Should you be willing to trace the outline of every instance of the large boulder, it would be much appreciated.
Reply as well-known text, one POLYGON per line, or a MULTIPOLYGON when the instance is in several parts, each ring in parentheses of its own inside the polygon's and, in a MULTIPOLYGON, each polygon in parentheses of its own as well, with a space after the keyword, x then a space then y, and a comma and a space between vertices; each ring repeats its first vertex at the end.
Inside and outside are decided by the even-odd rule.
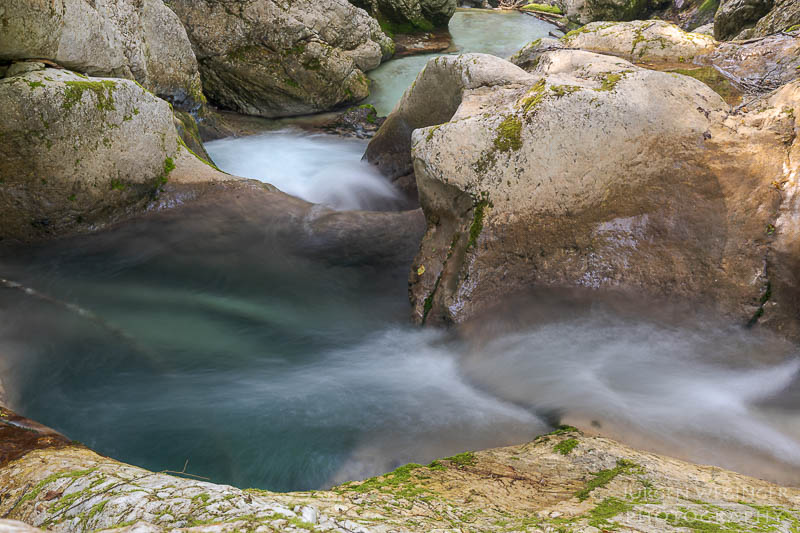
POLYGON ((568 19, 576 23, 585 24, 596 21, 626 21, 645 18, 652 11, 667 4, 670 0, 555 0, 555 2, 568 19))
POLYGON ((755 37, 764 36, 791 29, 795 30, 800 29, 800 4, 795 0, 777 0, 771 10, 757 22, 752 32, 748 37, 755 37))
POLYGON ((714 36, 720 40, 730 39, 736 37, 743 29, 754 26, 760 19, 770 11, 774 4, 774 0, 724 0, 716 13, 714 23, 714 36))
POLYGON ((695 57, 708 54, 715 50, 717 43, 711 36, 685 31, 674 24, 665 21, 648 20, 627 22, 595 22, 570 32, 562 38, 562 46, 624 57, 633 61, 651 62, 656 61, 691 62, 695 57))
MULTIPOLYGON (((364 158, 379 168, 382 173, 402 186, 404 178, 413 174, 413 163, 411 155, 411 132, 431 124, 440 124, 450 119, 461 103, 465 91, 481 87, 501 86, 523 82, 529 76, 514 65, 485 54, 473 54, 469 56, 474 62, 455 61, 446 56, 432 59, 418 76, 410 90, 406 91, 398 105, 368 145, 364 158)), ((412 181, 409 187, 412 191, 415 187, 412 181)))
POLYGON ((247 114, 269 117, 297 115, 317 112, 360 100, 369 95, 368 82, 364 72, 376 67, 393 53, 393 43, 381 30, 377 22, 366 13, 344 0, 333 0, 323 3, 301 0, 284 3, 273 0, 173 0, 170 4, 185 26, 197 57, 207 96, 222 106, 247 114))
POLYGON ((187 110, 195 110, 205 102, 195 57, 185 31, 176 15, 160 0, 97 0, 90 2, 83 0, 63 0, 56 2, 45 0, 6 0, 0 11, 0 60, 48 59, 77 72, 95 76, 119 77, 134 79, 156 94, 187 110))
MULTIPOLYGON (((394 129, 397 143, 410 143, 417 185, 428 228, 409 279, 414 318, 419 322, 459 322, 514 292, 535 287, 571 287, 631 291, 651 296, 704 302, 743 323, 765 321, 793 335, 800 334, 800 301, 797 297, 797 207, 786 199, 797 186, 798 161, 787 157, 787 146, 795 146, 798 81, 783 88, 780 99, 765 100, 749 114, 729 115, 729 106, 706 85, 688 76, 640 68, 619 58, 575 50, 546 51, 530 73, 490 56, 469 55, 431 60, 393 115, 422 116, 417 110, 442 109, 439 115, 429 114, 428 128, 416 121, 413 130, 394 129), (424 79, 437 76, 457 86, 459 79, 450 72, 461 72, 461 87, 441 96, 424 79)), ((390 114, 384 128, 395 120, 390 114)))
POLYGON ((787 30, 800 24, 800 4, 795 0, 723 0, 714 18, 714 36, 720 40, 726 40, 735 39, 739 40, 760 37, 787 30))
POLYGON ((418 31, 427 31, 439 27, 446 27, 450 19, 455 12, 457 5, 457 0, 349 0, 355 5, 366 10, 374 17, 381 21, 383 27, 392 32, 403 33, 418 31))
POLYGON ((174 166, 178 142, 169 105, 131 80, 87 77, 63 70, 43 69, 0 79, 0 189, 0 239, 33 239, 62 233, 79 228, 89 228, 115 219, 142 207, 161 186, 174 166))

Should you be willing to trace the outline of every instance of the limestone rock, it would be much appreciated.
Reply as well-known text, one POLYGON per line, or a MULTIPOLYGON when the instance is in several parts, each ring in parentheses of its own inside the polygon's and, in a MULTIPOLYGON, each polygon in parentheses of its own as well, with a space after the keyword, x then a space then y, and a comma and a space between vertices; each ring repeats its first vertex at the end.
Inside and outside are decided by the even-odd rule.
POLYGON ((616 23, 594 22, 567 34, 562 40, 564 46, 606 54, 612 54, 636 61, 659 61, 690 62, 697 56, 708 54, 714 50, 717 44, 713 37, 701 34, 684 31, 674 24, 662 21, 648 20, 616 23))
POLYGON ((247 114, 269 117, 297 115, 323 111, 341 104, 356 102, 368 96, 368 81, 363 72, 376 67, 393 53, 393 43, 383 33, 375 20, 345 0, 333 0, 323 3, 301 0, 284 3, 273 0, 198 0, 174 0, 170 4, 185 26, 199 62, 206 94, 221 106, 247 114))
MULTIPOLYGON (((800 519, 800 490, 783 487, 714 467, 695 465, 660 455, 635 450, 606 438, 584 435, 573 428, 565 427, 525 444, 476 452, 466 452, 425 465, 410 464, 363 482, 350 482, 328 491, 277 493, 253 489, 246 490, 148 471, 107 458, 77 445, 33 450, 13 462, 0 463, 0 511, 7 517, 56 532, 121 531, 125 533, 208 532, 224 533, 245 530, 263 532, 316 530, 343 533, 420 533, 470 530, 486 532, 570 530, 588 532, 618 528, 632 532, 680 532, 690 522, 694 529, 753 530, 765 525, 778 531, 790 531, 800 519)), ((29 528, 8 533, 31 533, 29 528)))
POLYGON ((196 110, 204 101, 197 64, 185 31, 177 17, 161 0, 98 0, 91 2, 83 0, 9 0, 4 2, 0 14, 0 60, 48 59, 73 70, 93 76, 107 76, 134 79, 156 94, 187 110, 196 110))
POLYGON ((146 91, 134 82, 124 79, 90 78, 62 70, 46 69, 0 80, 0 140, 0 237, 29 239, 60 233, 78 227, 87 227, 109 221, 145 202, 162 183, 169 171, 178 146, 169 105, 146 91))
MULTIPOLYGON (((772 305, 777 295, 768 289, 775 272, 793 265, 771 257, 778 237, 776 224, 784 188, 795 181, 798 163, 787 161, 787 144, 795 143, 794 99, 780 105, 765 100, 747 114, 729 115, 729 106, 706 85, 688 76, 639 68, 623 59, 575 50, 557 50, 544 53, 531 73, 513 69, 503 60, 469 55, 430 62, 376 137, 386 149, 371 145, 373 160, 400 160, 388 147, 410 142, 417 185, 428 228, 409 279, 414 318, 419 322, 459 322, 514 292, 535 287, 576 287, 621 290, 688 301, 702 300, 741 323, 774 320, 786 332, 800 324, 800 312, 791 298, 772 305), (457 86, 450 76, 465 65, 475 65, 461 91, 437 94, 426 82, 427 78, 457 86)), ((786 275, 783 293, 789 298, 798 285, 786 275)), ((781 89, 794 95, 798 81, 781 89)))
POLYGON ((767 14, 772 7, 774 0, 724 0, 721 4, 715 16, 714 25, 714 35, 717 39, 722 40, 730 39, 736 36, 743 30, 754 25, 760 18, 767 14))
POLYGON ((384 22, 387 28, 391 28, 398 33, 404 33, 421 30, 426 31, 439 27, 446 27, 457 6, 457 0, 350 0, 355 5, 366 10, 374 17, 384 22))
POLYGON ((581 24, 585 24, 597 21, 626 21, 646 18, 649 13, 668 2, 663 0, 556 0, 556 3, 564 14, 572 21, 581 24))

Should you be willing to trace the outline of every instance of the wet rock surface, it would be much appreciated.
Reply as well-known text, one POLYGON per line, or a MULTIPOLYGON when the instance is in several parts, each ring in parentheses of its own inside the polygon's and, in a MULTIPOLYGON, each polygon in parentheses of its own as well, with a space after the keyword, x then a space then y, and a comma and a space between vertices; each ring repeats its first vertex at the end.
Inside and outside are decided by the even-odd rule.
POLYGON ((733 527, 748 530, 765 525, 780 530, 797 526, 800 519, 800 492, 716 468, 694 465, 659 455, 637 451, 602 437, 587 437, 572 428, 565 427, 524 445, 461 454, 424 465, 410 464, 382 476, 338 486, 328 491, 277 493, 253 489, 243 490, 163 473, 155 473, 104 458, 82 447, 36 450, 0 468, 0 511, 8 518, 55 531, 95 531, 113 527, 128 531, 232 531, 249 528, 258 531, 414 532, 475 530, 484 531, 546 531, 556 529, 591 532, 620 527, 627 531, 682 531, 689 528, 733 527))

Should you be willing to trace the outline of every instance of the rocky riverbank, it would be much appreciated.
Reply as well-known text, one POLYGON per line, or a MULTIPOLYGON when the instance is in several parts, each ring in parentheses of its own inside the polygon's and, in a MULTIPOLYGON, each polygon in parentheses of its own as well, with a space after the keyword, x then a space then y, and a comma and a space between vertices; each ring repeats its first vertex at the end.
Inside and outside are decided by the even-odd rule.
POLYGON ((8 451, 18 435, 26 435, 25 422, 5 409, 0 414, 0 512, 6 521, 0 522, 1 530, 22 526, 13 519, 53 531, 78 532, 113 529, 133 532, 188 531, 337 531, 341 532, 520 531, 684 531, 688 530, 751 531, 791 531, 800 525, 800 490, 772 484, 716 468, 694 465, 662 456, 634 450, 609 439, 587 436, 568 426, 523 445, 476 452, 466 452, 425 465, 409 464, 383 476, 343 484, 324 491, 281 493, 216 485, 174 472, 151 472, 102 457, 82 446, 34 427, 38 440, 26 440, 24 453, 8 451))
MULTIPOLYGON (((713 17, 713 26, 695 34, 663 21, 594 21, 560 39, 534 41, 509 61, 480 53, 431 59, 375 135, 365 157, 411 194, 416 192, 422 209, 399 212, 338 212, 286 195, 272 186, 219 172, 202 150, 201 132, 246 132, 258 126, 224 126, 207 102, 258 117, 278 117, 340 109, 369 95, 367 72, 390 58, 396 47, 387 32, 441 29, 453 14, 455 1, 365 2, 372 15, 348 2, 208 1, 9 1, 0 14, 0 237, 4 248, 117 226, 131 229, 184 217, 217 228, 254 218, 296 253, 337 264, 376 264, 419 250, 408 277, 414 321, 427 325, 459 323, 524 290, 577 288, 620 292, 711 307, 742 327, 766 327, 789 339, 800 340, 800 124, 800 12, 795 1, 724 0, 720 3, 609 2, 602 11, 595 2, 555 2, 572 22, 634 18, 673 8, 688 28, 713 17)), ((64 533, 124 528, 128 531, 559 531, 796 531, 800 526, 800 492, 716 468, 693 465, 564 428, 525 445, 462 454, 323 491, 284 494, 215 485, 181 473, 151 472, 104 457, 5 409, 0 410, 0 517, 64 533)), ((359 109, 332 127, 366 138, 380 122, 369 109, 359 109)), ((17 523, 0 521, 0 530, 29 529, 17 523)))

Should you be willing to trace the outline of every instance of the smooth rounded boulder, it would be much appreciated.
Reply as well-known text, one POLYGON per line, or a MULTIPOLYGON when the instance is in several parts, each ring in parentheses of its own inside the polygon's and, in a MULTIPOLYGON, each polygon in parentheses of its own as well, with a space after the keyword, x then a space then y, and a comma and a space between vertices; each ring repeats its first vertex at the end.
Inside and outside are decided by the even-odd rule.
POLYGON ((0 239, 30 240, 63 233, 81 228, 89 229, 127 215, 141 208, 166 180, 174 165, 174 158, 179 146, 169 104, 151 94, 131 80, 87 77, 66 70, 44 69, 0 79, 0 187, 0 239))
POLYGON ((790 335, 800 335, 800 303, 796 276, 798 256, 791 252, 797 246, 798 206, 788 201, 797 185, 798 160, 787 158, 787 146, 796 146, 797 81, 781 89, 781 100, 767 100, 752 114, 736 113, 708 86, 688 76, 640 68, 620 58, 576 50, 556 50, 541 54, 537 67, 528 73, 501 59, 473 54, 430 61, 382 129, 404 116, 424 117, 427 109, 451 110, 450 116, 428 114, 431 119, 377 134, 376 139, 393 131, 396 143, 409 143, 419 195, 428 228, 409 277, 414 320, 424 323, 460 322, 519 290, 549 287, 574 287, 619 291, 707 304, 741 323, 765 323, 790 335), (428 77, 452 78, 451 71, 464 72, 460 89, 438 94, 422 81, 428 77))
POLYGON ((394 51, 393 43, 381 30, 377 21, 345 0, 333 0, 323 3, 299 0, 286 4, 271 0, 246 1, 242 0, 173 0, 170 4, 186 28, 199 64, 206 95, 220 106, 246 114, 268 117, 290 116, 325 111, 340 105, 357 102, 369 95, 368 80, 364 72, 375 68, 394 51))
POLYGON ((183 109, 194 111, 205 103, 196 60, 186 33, 177 16, 160 0, 98 0, 90 2, 83 0, 64 0, 56 3, 44 0, 6 0, 0 11, 0 60, 47 59, 72 70, 94 76, 118 77, 136 80, 152 92, 183 109))

